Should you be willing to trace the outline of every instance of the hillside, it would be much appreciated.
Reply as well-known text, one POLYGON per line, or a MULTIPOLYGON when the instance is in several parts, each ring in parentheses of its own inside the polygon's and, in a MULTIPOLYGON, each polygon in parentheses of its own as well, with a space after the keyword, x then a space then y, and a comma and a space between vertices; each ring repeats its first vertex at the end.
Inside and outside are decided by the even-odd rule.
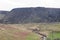
MULTIPOLYGON (((29 29, 33 29, 38 28, 41 30, 39 32, 42 34, 46 35, 48 39, 48 35, 50 35, 51 31, 55 31, 58 32, 59 31, 60 33, 60 23, 54 23, 56 24, 52 23, 47 24, 49 23, 30 23, 28 24, 0 24, 0 40, 41 40, 41 38, 42 36, 34 32, 32 32, 34 31, 29 29)), ((59 35, 59 37, 60 37, 60 36, 59 35)), ((52 37, 51 36, 51 38, 52 38, 52 37)))
POLYGON ((1 19, 0 17, 0 21, 3 21, 1 22, 0 23, 11 23, 15 24, 20 23, 47 23, 56 22, 60 22, 60 8, 50 8, 38 7, 31 7, 29 8, 15 8, 10 11, 7 11, 3 12, 5 11, 0 11, 0 16, 2 13, 1 19), (3 16, 3 17, 2 18, 2 16, 3 16))

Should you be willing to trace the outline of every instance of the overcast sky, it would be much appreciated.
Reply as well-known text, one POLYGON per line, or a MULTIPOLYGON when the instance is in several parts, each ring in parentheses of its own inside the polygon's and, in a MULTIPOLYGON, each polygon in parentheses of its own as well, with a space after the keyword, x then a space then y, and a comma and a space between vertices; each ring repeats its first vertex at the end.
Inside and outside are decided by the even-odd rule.
POLYGON ((45 7, 56 8, 60 8, 60 0, 0 0, 0 10, 10 10, 14 8, 21 7, 45 7))

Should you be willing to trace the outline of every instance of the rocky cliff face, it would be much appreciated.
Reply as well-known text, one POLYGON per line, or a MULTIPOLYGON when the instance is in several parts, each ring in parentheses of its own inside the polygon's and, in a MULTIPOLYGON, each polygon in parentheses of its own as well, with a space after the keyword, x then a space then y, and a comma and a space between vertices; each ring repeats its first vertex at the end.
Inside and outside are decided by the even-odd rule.
POLYGON ((0 20, 3 22, 0 22, 1 23, 36 23, 47 22, 51 23, 49 22, 60 22, 60 8, 50 8, 38 7, 34 8, 33 7, 29 8, 15 8, 10 11, 0 11, 0 15, 3 15, 1 16, 0 16, 0 20))

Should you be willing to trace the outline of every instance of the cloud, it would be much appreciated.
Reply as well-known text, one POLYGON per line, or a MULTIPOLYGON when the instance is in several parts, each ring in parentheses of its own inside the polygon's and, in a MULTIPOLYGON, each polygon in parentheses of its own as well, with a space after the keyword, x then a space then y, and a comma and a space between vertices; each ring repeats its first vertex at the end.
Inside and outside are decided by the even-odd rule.
POLYGON ((10 10, 14 8, 21 7, 39 7, 37 6, 42 7, 48 7, 53 8, 51 7, 56 8, 60 8, 60 0, 0 0, 0 10, 10 10))
POLYGON ((42 0, 42 5, 40 5, 44 7, 55 8, 60 8, 60 0, 42 0))
POLYGON ((35 0, 17 0, 19 1, 15 0, 0 0, 0 6, 1 4, 0 9, 1 10, 10 10, 17 7, 35 7, 40 6, 40 1, 38 0, 39 1, 35 0))

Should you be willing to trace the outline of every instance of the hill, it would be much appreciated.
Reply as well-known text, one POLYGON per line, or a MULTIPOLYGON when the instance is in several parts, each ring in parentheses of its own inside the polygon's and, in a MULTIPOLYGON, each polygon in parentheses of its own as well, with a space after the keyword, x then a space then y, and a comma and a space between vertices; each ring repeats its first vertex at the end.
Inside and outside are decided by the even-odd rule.
MULTIPOLYGON (((3 22, 0 22, 1 23, 44 23, 49 22, 47 23, 56 22, 60 22, 60 8, 50 8, 38 7, 32 7, 28 8, 15 8, 8 12, 7 11, 7 15, 6 12, 4 12, 2 11, 5 16, 4 15, 4 19, 3 20, 2 18, 3 22)), ((1 13, 1 12, 0 11, 0 13, 1 13)))

